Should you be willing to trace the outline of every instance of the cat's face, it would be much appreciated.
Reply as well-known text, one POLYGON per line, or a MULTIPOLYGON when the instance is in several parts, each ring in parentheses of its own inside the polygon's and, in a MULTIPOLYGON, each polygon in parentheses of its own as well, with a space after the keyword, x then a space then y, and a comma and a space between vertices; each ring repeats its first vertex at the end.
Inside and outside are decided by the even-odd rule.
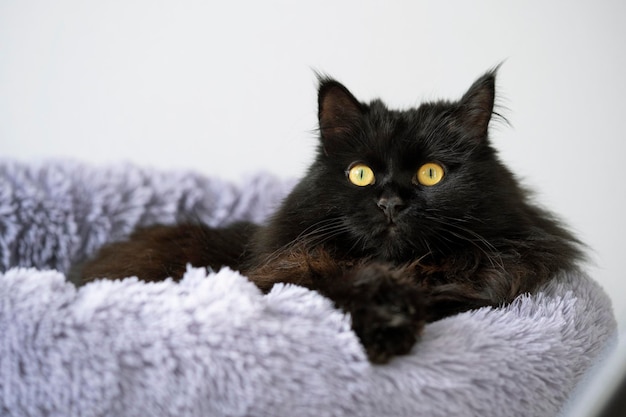
POLYGON ((416 109, 401 111, 388 110, 378 99, 366 105, 357 101, 341 84, 331 80, 322 80, 319 96, 319 112, 321 143, 318 157, 310 172, 316 187, 323 193, 319 203, 327 218, 329 234, 334 230, 341 231, 335 235, 343 250, 399 262, 428 254, 452 251, 460 245, 471 245, 484 240, 491 226, 500 227, 503 207, 507 200, 498 189, 507 186, 513 179, 497 160, 487 140, 487 128, 493 111, 494 97, 494 73, 488 73, 477 81, 458 103, 444 102, 425 104, 416 109))

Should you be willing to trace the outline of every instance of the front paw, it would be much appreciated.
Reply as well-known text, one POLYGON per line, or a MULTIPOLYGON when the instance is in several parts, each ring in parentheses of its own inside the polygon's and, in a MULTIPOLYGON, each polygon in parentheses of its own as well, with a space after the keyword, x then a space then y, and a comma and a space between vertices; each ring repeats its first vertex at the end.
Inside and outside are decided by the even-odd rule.
POLYGON ((416 342, 425 323, 425 307, 423 293, 415 282, 412 277, 403 275, 404 271, 390 268, 384 265, 373 264, 356 270, 353 282, 356 294, 350 309, 353 329, 360 339, 371 362, 376 363, 386 363, 394 356, 408 353, 416 342))

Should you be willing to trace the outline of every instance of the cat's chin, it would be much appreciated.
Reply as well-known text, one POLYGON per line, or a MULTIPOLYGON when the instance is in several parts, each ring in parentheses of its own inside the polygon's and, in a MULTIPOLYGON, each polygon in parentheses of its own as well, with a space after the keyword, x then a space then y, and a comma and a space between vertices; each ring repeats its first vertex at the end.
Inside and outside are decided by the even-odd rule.
POLYGON ((397 241, 398 239, 402 239, 401 233, 400 229, 396 223, 391 223, 387 225, 387 226, 381 234, 383 239, 387 241, 397 241))
POLYGON ((409 249, 406 244, 406 240, 402 232, 401 227, 394 223, 391 223, 377 231, 372 239, 372 248, 376 253, 378 259, 396 263, 407 257, 406 256, 409 249))

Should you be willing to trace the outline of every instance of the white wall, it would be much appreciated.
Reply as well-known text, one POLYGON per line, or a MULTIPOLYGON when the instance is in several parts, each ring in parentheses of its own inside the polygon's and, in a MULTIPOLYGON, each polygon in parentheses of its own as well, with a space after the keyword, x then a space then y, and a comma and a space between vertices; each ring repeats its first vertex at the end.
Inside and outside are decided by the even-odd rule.
POLYGON ((244 174, 262 169, 284 176, 298 176, 312 157, 316 110, 314 68, 343 80, 362 100, 382 96, 391 105, 405 107, 430 98, 456 98, 484 71, 505 59, 498 83, 501 104, 513 126, 497 125, 491 135, 504 157, 547 206, 562 214, 593 250, 592 274, 612 295, 617 313, 626 325, 626 283, 620 262, 625 234, 624 117, 626 89, 626 1, 520 1, 513 5, 500 1, 374 1, 350 0, 209 2, 136 0, 88 2, 79 0, 0 1, 0 154, 28 161, 53 156, 73 157, 99 164, 128 159, 147 166, 192 168, 229 178, 243 179, 244 174))

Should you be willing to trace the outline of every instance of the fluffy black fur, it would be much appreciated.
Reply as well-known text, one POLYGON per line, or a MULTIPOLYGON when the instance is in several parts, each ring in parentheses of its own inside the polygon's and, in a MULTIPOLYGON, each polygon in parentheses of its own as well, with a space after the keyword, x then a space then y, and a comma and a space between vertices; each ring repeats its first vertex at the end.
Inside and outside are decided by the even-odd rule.
POLYGON ((237 224, 225 229, 213 229, 200 225, 158 226, 135 233, 129 240, 106 247, 82 269, 86 280, 98 277, 118 278, 133 275, 149 281, 181 276, 186 263, 217 268, 225 265, 242 271, 264 291, 277 282, 288 282, 316 289, 352 315, 353 325, 372 362, 384 362, 411 349, 424 323, 473 308, 506 304, 522 293, 531 292, 563 270, 571 269, 582 256, 577 240, 548 213, 535 206, 507 168, 499 160, 488 139, 488 127, 494 113, 495 69, 480 77, 458 101, 431 102, 405 111, 390 110, 379 100, 362 104, 340 82, 321 77, 318 98, 320 142, 315 162, 266 225, 237 224), (421 185, 415 176, 420 166, 433 161, 443 167, 444 180, 432 186, 421 185), (347 171, 357 162, 371 167, 376 178, 372 185, 356 186, 348 180, 347 171))

